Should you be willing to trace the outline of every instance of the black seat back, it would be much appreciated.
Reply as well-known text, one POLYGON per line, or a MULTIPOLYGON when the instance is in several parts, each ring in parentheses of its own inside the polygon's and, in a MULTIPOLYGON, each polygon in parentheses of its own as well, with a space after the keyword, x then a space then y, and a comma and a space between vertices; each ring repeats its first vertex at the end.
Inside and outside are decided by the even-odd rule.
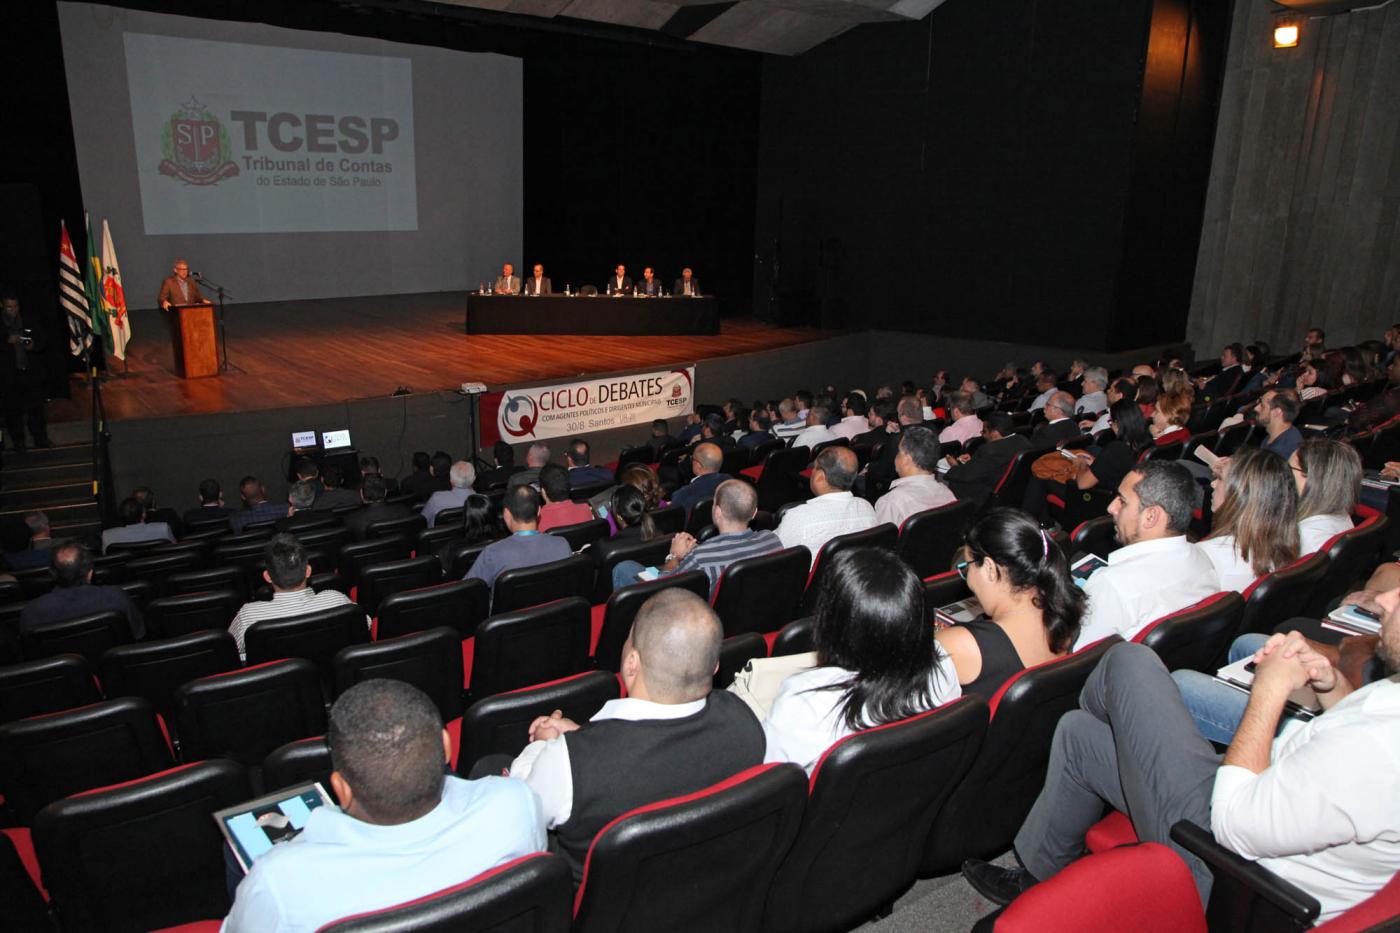
POLYGON ((607 701, 620 698, 621 688, 617 676, 601 671, 590 671, 549 682, 496 694, 473 703, 462 716, 457 773, 466 778, 477 759, 490 754, 517 755, 528 743, 528 729, 535 718, 560 710, 565 717, 580 723, 588 721, 607 701))
POLYGON ((104 690, 109 697, 136 696, 146 698, 165 718, 173 720, 175 690, 186 683, 197 678, 238 670, 240 662, 235 641, 228 631, 199 631, 188 634, 159 640, 117 646, 104 653, 99 668, 104 690))
POLYGON ((577 552, 584 547, 606 539, 611 531, 605 519, 591 519, 570 525, 553 527, 547 533, 551 535, 565 539, 569 544, 571 550, 577 552))
POLYGON ((657 592, 674 587, 689 589, 703 599, 708 597, 709 587, 707 575, 697 570, 662 577, 655 580, 632 584, 615 590, 609 597, 605 605, 602 625, 594 653, 596 666, 600 669, 615 672, 620 671, 622 648, 631 630, 632 624, 642 605, 657 592))
POLYGON ((799 609, 798 615, 808 615, 813 613, 829 566, 840 552, 861 548, 878 548, 890 550, 889 559, 896 560, 896 555, 892 553, 898 542, 898 530, 892 523, 881 523, 870 528, 832 537, 821 547, 811 568, 799 609))
POLYGON ((685 530, 692 535, 698 537, 700 532, 707 526, 713 524, 713 497, 708 497, 698 501, 691 509, 686 523, 685 530))
POLYGON ((768 657, 768 645, 763 635, 757 633, 749 632, 724 639, 721 644, 718 666, 713 678, 713 688, 717 690, 727 689, 734 681, 736 674, 744 668, 752 659, 768 657))
POLYGON ((595 569, 592 559, 586 555, 575 554, 565 559, 531 567, 516 568, 502 572, 494 582, 492 612, 498 614, 569 597, 589 597, 592 593, 595 569))
POLYGON ((538 606, 490 616, 477 629, 469 690, 474 698, 481 698, 505 691, 558 679, 590 669, 589 648, 591 621, 589 603, 581 597, 571 596, 538 606))
POLYGON ((1298 614, 1299 610, 1307 605, 1314 591, 1322 583, 1327 571, 1328 555, 1320 551, 1302 557, 1280 569, 1259 578, 1244 591, 1245 606, 1239 634, 1268 633, 1277 625, 1298 614))
POLYGON ((469 543, 465 541, 450 542, 438 554, 440 562, 443 563, 445 580, 463 580, 480 555, 493 541, 485 541, 469 543))
POLYGON ((800 475, 811 459, 810 450, 804 446, 774 450, 763 463, 762 471, 756 485, 759 510, 775 512, 784 504, 805 497, 806 482, 800 475))
POLYGON ((201 593, 219 590, 230 590, 235 592, 241 602, 247 599, 247 582, 244 574, 238 567, 226 566, 217 566, 209 568, 172 573, 166 577, 164 591, 168 597, 194 593, 201 593))
POLYGON ((805 617, 794 620, 783 627, 773 641, 770 652, 771 657, 779 657, 815 651, 814 636, 815 621, 813 617, 805 617))
POLYGON ((348 581, 355 583, 362 568, 373 564, 404 560, 410 557, 412 537, 390 536, 342 545, 339 551, 339 574, 348 581))
POLYGON ((588 552, 598 567, 591 601, 595 605, 606 602, 613 588, 613 571, 617 564, 629 560, 637 561, 644 567, 659 566, 664 562, 671 548, 673 534, 663 534, 648 540, 637 538, 615 538, 602 541, 592 546, 588 552))
POLYGON ((357 601, 367 615, 376 616, 382 599, 397 592, 432 586, 442 580, 442 566, 432 553, 416 557, 368 565, 361 568, 357 582, 357 601))
POLYGON ((453 581, 423 588, 397 592, 384 598, 378 608, 376 638, 385 639, 446 625, 452 627, 461 639, 472 637, 481 621, 490 614, 490 590, 484 581, 473 579, 453 581))
POLYGON ((398 518, 388 519, 372 522, 366 525, 364 534, 367 541, 380 539, 401 537, 411 542, 422 531, 426 529, 426 522, 422 515, 416 513, 398 518))
POLYGON ((142 698, 124 697, 61 712, 20 720, 0 726, 0 784, 5 790, 7 803, 23 824, 48 803, 74 793, 151 774, 171 766, 174 758, 151 705, 142 698))
POLYGON ((290 742, 274 750, 263 760, 262 769, 263 786, 268 792, 312 781, 320 782, 328 794, 335 795, 329 779, 333 766, 330 750, 325 738, 320 735, 290 742))
POLYGON ((679 505, 670 504, 651 510, 651 515, 658 534, 673 534, 684 530, 686 517, 684 508, 679 505))
POLYGON ((351 645, 362 644, 370 640, 364 610, 352 603, 298 616, 264 620, 253 623, 244 633, 245 651, 249 666, 284 658, 302 658, 314 663, 328 686, 332 680, 332 661, 338 651, 351 645))
POLYGON ((244 602, 239 593, 233 588, 168 596, 152 600, 146 609, 147 638, 174 637, 207 630, 226 631, 244 602))
POLYGON ((1106 560, 1109 554, 1116 550, 1120 545, 1116 538, 1116 529, 1112 516, 1102 515, 1083 521, 1073 529, 1070 539, 1070 554, 1091 553, 1106 560))
POLYGON ((297 658, 266 663, 223 674, 201 678, 183 685, 175 693, 176 722, 184 758, 191 759, 227 757, 254 766, 271 751, 293 740, 325 734, 326 714, 319 674, 312 662, 297 658))
POLYGON ((1326 551, 1328 558, 1326 574, 1314 590, 1302 615, 1312 618, 1324 618, 1331 606, 1331 602, 1352 592, 1379 562, 1389 531, 1389 520, 1379 512, 1369 515, 1353 528, 1334 537, 1326 551))
POLYGON ((108 648, 132 641, 130 626, 123 613, 112 610, 61 621, 39 624, 20 633, 21 652, 25 659, 32 660, 59 654, 79 654, 95 667, 101 656, 108 648))
POLYGON ((1134 640, 1151 648, 1160 656, 1169 670, 1189 669, 1212 675, 1225 663, 1229 647, 1234 638, 1244 611, 1244 600, 1237 592, 1221 592, 1155 621, 1138 633, 1134 640))
POLYGON ((90 665, 81 655, 63 654, 0 667, 0 724, 33 716, 70 709, 97 702, 101 698, 90 665))
POLYGON ((463 665, 460 639, 454 629, 444 626, 367 644, 355 645, 342 649, 334 658, 334 687, 336 697, 361 681, 378 677, 402 681, 417 687, 435 701, 445 722, 460 717, 462 710, 463 665))
POLYGON ((811 564, 810 552, 804 545, 737 561, 727 567, 714 588, 711 603, 723 624, 726 637, 747 632, 767 632, 779 630, 796 616, 807 581, 811 564))
POLYGON ((33 823, 33 842, 43 869, 43 879, 64 929, 112 931, 122 933, 159 929, 225 915, 231 906, 225 881, 223 838, 211 814, 249 799, 253 792, 246 770, 232 761, 202 761, 122 786, 61 800, 42 811, 33 823))
POLYGON ((952 566, 954 556, 964 543, 964 538, 976 512, 976 504, 971 501, 956 501, 946 505, 916 513, 906 518, 900 527, 897 550, 901 558, 913 568, 920 579, 948 570, 952 566))
POLYGON ((971 591, 965 580, 956 570, 952 570, 923 579, 924 601, 927 621, 933 625, 936 619, 935 610, 941 607, 970 597, 971 591))

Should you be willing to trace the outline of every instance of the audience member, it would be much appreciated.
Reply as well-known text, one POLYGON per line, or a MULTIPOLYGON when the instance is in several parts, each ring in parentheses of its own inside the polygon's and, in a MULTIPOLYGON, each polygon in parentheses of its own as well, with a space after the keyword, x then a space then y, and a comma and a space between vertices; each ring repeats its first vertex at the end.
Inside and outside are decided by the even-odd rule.
POLYGON ((888 439, 888 435, 898 433, 901 428, 898 418, 898 403, 891 399, 878 399, 869 406, 867 417, 868 430, 852 439, 852 446, 867 446, 872 447, 888 439))
POLYGON ((484 492, 494 489, 504 488, 511 477, 522 469, 514 464, 514 448, 503 440, 498 440, 493 447, 492 454, 495 468, 483 472, 477 476, 474 486, 477 490, 484 492))
POLYGON ((140 504, 145 514, 147 523, 155 523, 164 522, 176 532, 180 532, 180 516, 174 509, 167 507, 158 507, 156 500, 156 496, 153 490, 147 486, 138 486, 132 489, 131 497, 140 504))
POLYGON ((569 466, 567 477, 570 488, 577 488, 583 486, 592 486, 602 483, 609 483, 613 481, 613 471, 607 468, 591 465, 590 460, 591 451, 589 443, 581 438, 573 438, 570 443, 566 454, 569 466))
POLYGON ((702 419, 698 412, 692 411, 686 414, 684 425, 676 438, 681 445, 688 446, 698 441, 703 428, 702 419))
POLYGON ((472 544, 501 539, 506 533, 501 513, 489 497, 478 494, 471 494, 463 502, 463 543, 472 544))
POLYGON ((390 503, 385 501, 387 491, 384 477, 372 475, 364 478, 359 494, 365 507, 344 515, 343 521, 354 541, 362 541, 367 539, 369 526, 376 523, 411 517, 415 514, 408 506, 400 503, 390 503))
POLYGON ((1052 370, 1047 369, 1039 373, 1036 377, 1035 388, 1039 393, 1032 402, 1028 410, 1033 412, 1044 408, 1055 393, 1059 391, 1057 374, 1052 370))
POLYGON ((653 539, 656 535, 655 523, 646 506, 646 496, 637 486, 622 484, 613 489, 606 512, 614 527, 612 538, 646 541, 653 539))
POLYGON ((1327 395, 1331 386, 1325 383, 1322 372, 1316 364, 1311 361, 1300 364, 1294 386, 1301 400, 1306 402, 1318 397, 1327 395))
POLYGON ((1122 399, 1136 400, 1137 386, 1136 380, 1124 377, 1113 381, 1106 390, 1105 394, 1108 404, 1104 409, 1096 414, 1092 413, 1079 419, 1079 425, 1087 435, 1097 435, 1112 428, 1112 406, 1122 399))
POLYGON ((776 532, 784 547, 807 546, 814 564, 823 545, 832 537, 870 528, 877 524, 874 510, 869 502, 854 497, 850 491, 855 478, 858 462, 855 454, 849 448, 831 447, 823 451, 814 461, 809 482, 814 498, 786 512, 776 532))
POLYGON ((689 483, 675 490, 671 497, 671 503, 682 506, 688 514, 701 500, 712 497, 719 484, 730 478, 728 474, 720 472, 723 461, 723 453, 717 445, 706 442, 696 446, 691 456, 691 464, 693 476, 689 483))
POLYGON ((449 470, 449 478, 450 486, 448 490, 434 492, 428 499, 423 508, 421 513, 429 528, 434 527, 438 515, 442 510, 459 508, 471 493, 476 480, 475 467, 469 462, 464 460, 453 463, 449 470))
MULTIPOLYGON (((874 451, 862 475, 858 476, 854 490, 863 497, 873 499, 884 492, 897 476, 894 460, 898 453, 898 437, 905 428, 923 425, 922 408, 915 396, 906 396, 899 399, 890 409, 891 403, 887 401, 879 403, 885 413, 893 416, 882 420, 880 433, 877 433, 879 449, 874 451)), ((868 433, 859 437, 866 438, 872 436, 868 433)))
POLYGON ((1198 498, 1198 485, 1188 470, 1172 461, 1147 461, 1134 467, 1122 480, 1108 511, 1114 520, 1116 538, 1123 546, 1108 555, 1108 565, 1091 574, 1084 588, 1089 603, 1074 647, 1082 648, 1115 633, 1130 641, 1149 623, 1220 591, 1219 582, 1211 558, 1185 538, 1198 498))
POLYGON ((303 547, 293 534, 280 533, 273 536, 264 547, 265 568, 261 577, 273 588, 271 601, 255 599, 244 604, 233 619, 229 629, 235 640, 240 656, 246 660, 245 637, 249 627, 259 621, 294 617, 350 604, 350 598, 335 588, 317 592, 309 586, 312 570, 303 547))
POLYGON ((1091 414, 1100 413, 1108 409, 1110 403, 1105 391, 1109 384, 1107 372, 1104 368, 1095 366, 1087 369, 1082 374, 1083 393, 1077 402, 1075 410, 1077 414, 1091 414))
POLYGON ((1075 404, 1075 398, 1068 393, 1053 390, 1042 407, 1045 412, 1046 421, 1034 428, 1030 440, 1030 449, 1040 451, 1049 451, 1062 445, 1068 441, 1082 436, 1079 426, 1073 419, 1075 404))
POLYGON ((1264 393, 1255 406, 1256 423, 1264 428, 1268 439, 1261 445, 1262 449, 1273 452, 1286 460, 1294 453, 1302 442, 1301 432, 1293 425, 1301 409, 1301 402, 1295 392, 1287 389, 1273 389, 1264 393))
POLYGON ((556 831, 559 849, 579 881, 587 852, 597 832, 622 813, 649 803, 697 791, 762 762, 764 743, 762 730, 745 704, 731 693, 712 690, 712 677, 717 669, 723 628, 706 602, 687 590, 672 588, 656 593, 640 608, 623 649, 620 676, 625 687, 625 699, 610 700, 582 726, 557 713, 534 720, 529 731, 530 743, 510 766, 510 775, 528 783, 541 802, 546 826, 556 831))
POLYGON ((654 455, 658 455, 661 451, 678 443, 678 439, 670 435, 668 421, 658 418, 653 421, 651 427, 651 433, 646 444, 652 448, 654 455))
POLYGON ((231 515, 231 510, 225 507, 220 484, 211 478, 200 481, 198 489, 200 506, 186 511, 182 517, 182 523, 187 526, 210 519, 225 518, 231 515))
POLYGON ((1288 462, 1299 492, 1298 509, 1298 526, 1301 555, 1315 552, 1334 536, 1353 527, 1352 515, 1359 497, 1362 475, 1361 459, 1355 448, 1343 442, 1324 439, 1311 439, 1301 443, 1288 462))
MULTIPOLYGON (((412 473, 400 482, 400 488, 403 494, 407 495, 412 494, 418 502, 425 502, 434 489, 434 479, 431 469, 431 456, 425 451, 415 451, 412 455, 412 473)), ((323 507, 318 503, 318 507, 323 507)))
POLYGON ((987 416, 983 429, 984 442, 971 455, 964 453, 957 456, 944 476, 958 500, 969 500, 980 503, 988 497, 1017 455, 1031 449, 1028 438, 1014 432, 1011 416, 1001 412, 993 412, 987 416))
POLYGON ((1152 439, 1140 409, 1134 400, 1122 398, 1110 407, 1113 436, 1096 455, 1084 449, 1072 451, 1076 469, 1074 484, 1080 490, 1102 487, 1111 489, 1116 487, 1145 451, 1152 446, 1152 439))
POLYGON ((1217 460, 1214 466, 1211 533, 1197 545, 1214 564, 1221 590, 1242 592, 1258 578, 1296 559, 1299 553, 1298 525, 1279 518, 1297 513, 1298 494, 1290 469, 1284 460, 1261 449, 1245 447, 1232 457, 1217 460))
POLYGON ((863 394, 853 391, 846 396, 842 406, 843 416, 839 422, 831 428, 831 432, 835 437, 851 440, 868 430, 868 405, 863 394))
POLYGON ((969 394, 961 391, 952 394, 949 398, 947 407, 952 421, 939 435, 940 444, 959 443, 965 445, 973 438, 983 434, 983 422, 976 413, 977 407, 969 394))
POLYGON ((538 480, 544 503, 540 511, 538 525, 540 531, 544 532, 556 527, 568 526, 593 519, 593 511, 587 503, 575 502, 570 498, 570 477, 563 467, 556 464, 547 464, 540 468, 538 480))
POLYGON ((16 524, 17 529, 23 529, 23 535, 19 536, 13 546, 7 543, 5 550, 4 562, 8 569, 14 571, 45 566, 50 563, 53 541, 48 516, 42 511, 28 511, 23 516, 22 521, 16 524))
MULTIPOLYGON (((388 495, 395 496, 400 494, 399 485, 396 478, 384 476, 379 459, 373 456, 367 455, 359 458, 359 468, 361 477, 369 475, 378 475, 384 478, 388 495)), ((310 479, 316 479, 313 475, 310 479)))
MULTIPOLYGON (((1219 844, 1302 889, 1321 903, 1319 922, 1327 922, 1384 887, 1400 868, 1400 844, 1392 830, 1400 821, 1400 681, 1391 676, 1356 690, 1297 636, 1276 636, 1258 659, 1246 710, 1223 759, 1197 729, 1167 668, 1149 647, 1133 644, 1117 645, 1100 661, 1080 696, 1080 709, 1064 714, 1057 727, 1045 786, 1015 839, 1015 854, 1022 868, 1002 869, 976 860, 964 864, 963 873, 982 895, 1003 904, 1034 883, 1052 877, 1081 855, 1085 832, 1111 807, 1130 814, 1137 839, 1172 846, 1192 870, 1203 905, 1210 899, 1211 869, 1171 840, 1169 828, 1184 818, 1209 829, 1219 844), (1291 691, 1311 686, 1325 712, 1307 723, 1290 722, 1275 739, 1291 691)), ((1400 590, 1388 594, 1379 652, 1392 672, 1400 661, 1400 590)))
MULTIPOLYGON (((339 467, 328 463, 320 472, 322 486, 313 506, 316 510, 327 511, 359 507, 363 503, 358 489, 350 489, 343 486, 343 475, 339 467)), ((405 494, 411 491, 405 488, 405 494)), ((404 486, 409 484, 405 479, 404 486)))
POLYGON ((118 508, 118 514, 122 525, 103 530, 101 537, 103 554, 107 553, 113 544, 141 543, 159 541, 174 542, 176 538, 169 524, 162 522, 147 522, 145 511, 136 499, 129 497, 121 502, 118 508))
MULTIPOLYGON (((757 494, 753 486, 741 480, 730 479, 720 484, 714 495, 713 517, 718 533, 700 544, 688 533, 682 532, 673 536, 667 559, 659 569, 664 576, 695 570, 703 571, 708 578, 712 596, 723 571, 737 560, 758 556, 782 549, 783 543, 772 531, 751 529, 750 524, 757 512, 757 494)), ((615 589, 635 582, 637 575, 645 568, 637 561, 622 561, 614 567, 613 584, 615 589)))
POLYGON ((542 504, 541 494, 529 485, 519 485, 509 489, 505 495, 503 517, 509 536, 486 547, 468 572, 466 579, 482 579, 493 589, 497 577, 506 570, 535 566, 568 558, 572 552, 565 538, 540 533, 538 526, 542 504))
POLYGON ((1186 426, 1190 419, 1192 403, 1189 397, 1183 393, 1160 393, 1156 398, 1149 426, 1149 431, 1156 446, 1163 446, 1178 442, 1187 443, 1192 436, 1186 426))
POLYGON ((299 480, 289 488, 287 514, 277 522, 277 531, 292 532, 308 524, 319 525, 324 519, 324 513, 319 513, 313 509, 318 484, 313 481, 299 480))
POLYGON ((1072 579, 1065 555, 1031 515, 1018 509, 1000 508, 990 511, 972 526, 966 537, 966 563, 959 566, 988 619, 948 627, 937 633, 937 641, 951 657, 962 692, 991 700, 1005 682, 1020 671, 1065 655, 1074 643, 1085 608, 1085 596, 1072 579))
MULTIPOLYGON (((773 439, 771 432, 772 422, 765 412, 755 409, 750 414, 748 426, 748 432, 737 440, 737 446, 742 449, 750 449, 755 448, 773 439)), ((861 418, 863 425, 865 420, 861 418)))
POLYGON ((814 404, 808 413, 806 420, 807 427, 796 435, 792 442, 791 447, 806 447, 810 450, 814 450, 818 445, 839 439, 825 424, 830 415, 829 409, 822 405, 814 404))
POLYGON ((926 620, 922 586, 915 573, 890 550, 862 547, 835 555, 821 588, 814 623, 817 667, 788 676, 782 683, 763 724, 766 762, 796 762, 810 774, 821 756, 840 739, 855 732, 902 720, 946 703, 960 695, 956 673, 948 656, 940 649, 926 620))
POLYGON ((772 425, 772 432, 775 437, 785 439, 794 437, 806 428, 805 415, 799 415, 796 404, 791 398, 784 398, 779 403, 779 420, 772 425))
POLYGON ((520 782, 499 776, 467 781, 446 773, 452 744, 433 701, 416 687, 393 679, 370 679, 345 690, 331 709, 327 743, 332 751, 330 785, 341 805, 313 809, 301 833, 260 856, 240 885, 224 930, 231 933, 283 930, 312 931, 338 919, 411 901, 458 884, 484 871, 546 848, 546 836, 538 799, 520 782))
POLYGON ((124 615, 129 625, 132 638, 137 641, 145 637, 145 627, 141 612, 124 589, 116 586, 92 585, 93 559, 90 551, 79 543, 67 543, 51 549, 50 568, 55 581, 54 589, 29 601, 20 611, 18 625, 20 633, 48 623, 65 621, 100 612, 114 610, 124 615))
POLYGON ((1347 418, 1347 425, 1351 432, 1366 431, 1377 427, 1400 415, 1400 355, 1388 364, 1386 372, 1390 388, 1354 409, 1347 418))
POLYGON ((1242 364, 1243 347, 1237 343, 1225 346, 1221 352, 1220 361, 1221 369, 1215 376, 1196 380, 1201 387, 1203 395, 1208 401, 1233 394, 1244 379, 1242 364))
POLYGON ((736 443, 731 433, 726 430, 723 416, 713 412, 705 416, 702 423, 702 432, 696 443, 706 442, 714 444, 720 447, 722 451, 728 451, 736 448, 736 443))
POLYGON ((429 468, 432 478, 428 490, 429 498, 433 492, 450 490, 450 472, 453 461, 451 456, 443 450, 437 450, 431 455, 429 468))
POLYGON ((921 426, 911 426, 903 430, 896 440, 890 440, 898 447, 894 463, 897 477, 891 484, 888 491, 875 503, 875 522, 889 522, 899 528, 910 515, 957 501, 953 491, 941 481, 937 474, 942 448, 932 430, 921 426))
POLYGON ((552 455, 549 446, 541 442, 536 442, 531 444, 526 453, 526 467, 510 476, 506 488, 511 489, 521 485, 538 485, 539 470, 549 462, 552 455))
POLYGON ((961 382, 959 391, 968 397, 974 412, 990 407, 992 402, 975 378, 971 376, 965 376, 961 382))

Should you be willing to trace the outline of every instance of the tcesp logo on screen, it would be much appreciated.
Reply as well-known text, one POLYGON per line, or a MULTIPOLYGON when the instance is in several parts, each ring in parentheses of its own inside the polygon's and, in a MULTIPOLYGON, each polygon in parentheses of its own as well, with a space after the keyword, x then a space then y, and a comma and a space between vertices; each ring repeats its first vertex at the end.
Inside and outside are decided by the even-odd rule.
POLYGON ((210 185, 239 173, 239 168, 231 159, 231 147, 227 133, 217 118, 198 100, 192 97, 164 123, 162 134, 162 161, 159 167, 160 174, 171 176, 193 185, 210 185))

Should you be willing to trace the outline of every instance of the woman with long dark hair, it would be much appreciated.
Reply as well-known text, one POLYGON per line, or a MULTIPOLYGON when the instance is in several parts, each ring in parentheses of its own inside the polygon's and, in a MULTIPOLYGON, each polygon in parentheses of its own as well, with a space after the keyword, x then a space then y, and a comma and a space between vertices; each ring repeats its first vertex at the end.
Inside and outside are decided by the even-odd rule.
POLYGON ((465 543, 470 544, 496 540, 502 537, 505 532, 499 509, 488 496, 477 494, 470 494, 463 503, 463 527, 465 543))
POLYGON ((911 568, 888 549, 864 548, 838 553, 830 564, 818 599, 814 637, 819 666, 784 679, 764 724, 767 741, 766 762, 793 761, 810 772, 826 749, 848 734, 925 712, 960 695, 957 676, 948 657, 937 645, 925 613, 922 584, 911 568))
POLYGON ((937 642, 952 658, 963 693, 991 698, 1007 680, 1021 670, 1067 654, 1077 638, 1085 605, 1084 593, 1073 582, 1065 555, 1031 515, 1019 509, 1000 508, 990 511, 971 528, 966 537, 966 563, 959 566, 989 619, 952 626, 938 633, 937 642))
POLYGON ((622 538, 635 538, 646 541, 655 537, 656 531, 653 519, 648 511, 645 494, 638 487, 630 485, 620 485, 614 489, 610 502, 609 515, 618 527, 613 537, 622 538))
POLYGON ((1078 489, 1083 490, 1099 487, 1115 490, 1143 453, 1153 445, 1153 440, 1139 406, 1135 400, 1124 397, 1110 406, 1110 413, 1113 435, 1096 455, 1080 451, 1071 451, 1076 457, 1076 471, 1073 482, 1078 489))

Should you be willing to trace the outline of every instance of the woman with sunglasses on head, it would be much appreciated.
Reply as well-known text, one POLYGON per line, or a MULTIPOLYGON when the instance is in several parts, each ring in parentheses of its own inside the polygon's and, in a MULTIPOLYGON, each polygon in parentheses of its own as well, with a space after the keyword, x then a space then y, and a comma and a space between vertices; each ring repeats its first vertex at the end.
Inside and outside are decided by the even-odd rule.
POLYGON ((1030 515, 1018 509, 998 508, 988 513, 969 530, 966 539, 966 563, 959 568, 989 619, 951 626, 939 632, 935 640, 951 656, 963 693, 991 698, 1008 679, 1023 669, 1066 655, 1077 638, 1086 601, 1082 590, 1073 582, 1065 555, 1030 515))

